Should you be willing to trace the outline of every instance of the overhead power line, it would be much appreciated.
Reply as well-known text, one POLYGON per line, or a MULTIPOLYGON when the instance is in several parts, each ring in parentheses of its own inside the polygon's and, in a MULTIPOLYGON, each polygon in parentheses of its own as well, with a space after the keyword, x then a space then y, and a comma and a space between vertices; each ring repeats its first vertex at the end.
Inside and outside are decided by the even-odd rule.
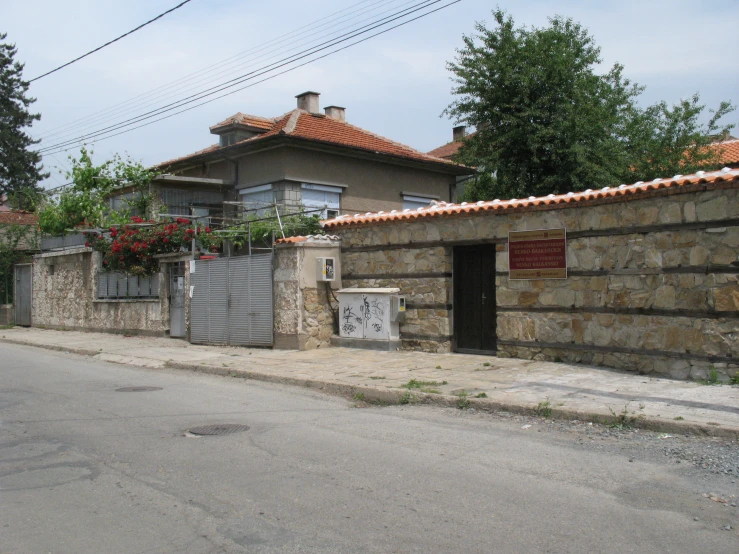
POLYGON ((33 82, 58 71, 104 48, 116 42, 150 24, 190 2, 192 0, 184 0, 179 4, 148 21, 110 41, 58 67, 32 79, 28 82, 33 82))
POLYGON ((69 150, 76 147, 77 143, 89 138, 96 141, 111 138, 174 116, 251 87, 319 60, 402 26, 437 12, 461 1, 455 0, 361 39, 268 76, 260 80, 167 115, 139 125, 135 124, 151 119, 168 112, 213 95, 247 81, 274 71, 280 68, 320 52, 364 34, 421 10, 443 1, 444 0, 427 1, 414 6, 412 11, 402 10, 406 12, 382 23, 374 25, 362 31, 344 37, 320 48, 313 47, 301 53, 291 56, 281 64, 269 64, 275 66, 268 69, 261 68, 231 80, 224 84, 212 87, 211 91, 196 98, 190 97, 164 107, 149 113, 101 130, 97 132, 52 146, 43 149, 43 153, 55 153, 69 150), (121 129, 125 129, 118 132, 113 132, 121 129))
MULTIPOLYGON (((163 85, 105 109, 55 128, 44 134, 43 139, 48 142, 54 136, 56 142, 71 134, 84 134, 84 130, 74 130, 91 126, 98 121, 144 108, 155 103, 158 98, 180 95, 197 84, 208 80, 207 75, 216 72, 210 79, 231 71, 250 62, 253 62, 281 49, 274 47, 286 42, 293 49, 308 43, 296 43, 299 36, 309 33, 305 38, 318 34, 318 31, 310 32, 325 27, 332 28, 362 16, 365 12, 377 10, 377 4, 381 4, 380 8, 396 0, 383 0, 375 1, 368 7, 354 8, 370 0, 363 0, 357 4, 334 13, 288 33, 187 75, 167 84, 163 85), (268 51, 258 57, 254 55, 265 50, 268 51), (355 9, 339 17, 333 16, 355 9), (193 84, 192 77, 198 78, 193 84), (246 56, 246 61, 238 61, 246 56), (227 68, 234 64, 239 64, 235 67, 227 68)), ((405 4, 412 4, 414 0, 405 4)))
POLYGON ((229 80, 160 107, 120 122, 106 126, 101 129, 39 149, 38 151, 43 153, 86 140, 91 139, 140 122, 209 96, 280 68, 357 36, 387 24, 438 3, 443 0, 424 0, 409 7, 398 11, 388 16, 351 30, 339 36, 310 47, 297 53, 229 80))

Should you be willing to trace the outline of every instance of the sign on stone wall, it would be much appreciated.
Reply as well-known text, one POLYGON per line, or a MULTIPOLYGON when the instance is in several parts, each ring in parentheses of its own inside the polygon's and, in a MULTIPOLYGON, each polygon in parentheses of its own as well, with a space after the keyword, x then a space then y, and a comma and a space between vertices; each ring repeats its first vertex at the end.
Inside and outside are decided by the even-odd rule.
POLYGON ((566 238, 566 229, 545 229, 543 230, 521 231, 513 231, 509 233, 509 279, 567 279, 566 238))

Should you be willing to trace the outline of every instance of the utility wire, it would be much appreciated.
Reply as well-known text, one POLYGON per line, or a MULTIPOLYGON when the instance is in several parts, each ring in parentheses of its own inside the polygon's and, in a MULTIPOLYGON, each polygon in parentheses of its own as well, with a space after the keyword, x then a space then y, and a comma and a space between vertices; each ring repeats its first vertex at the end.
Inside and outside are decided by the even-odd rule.
POLYGON ((97 131, 68 140, 43 148, 37 151, 44 153, 87 139, 96 137, 137 123, 194 102, 270 72, 360 35, 438 3, 444 0, 424 0, 424 1, 379 20, 307 49, 282 60, 244 74, 200 92, 116 124, 105 127, 97 131))
MULTIPOLYGON (((49 141, 51 137, 61 135, 53 140, 56 142, 61 143, 68 139, 66 137, 73 133, 72 129, 82 127, 90 127, 93 122, 102 119, 108 119, 115 114, 119 113, 125 118, 130 116, 125 115, 125 112, 135 111, 132 106, 129 108, 123 108, 116 110, 114 106, 112 113, 110 109, 104 111, 109 113, 106 115, 100 115, 89 120, 89 122, 81 123, 74 125, 65 131, 61 131, 53 132, 44 136, 44 140, 49 141)), ((158 96, 162 96, 160 92, 151 98, 141 100, 135 103, 142 104, 136 107, 137 110, 144 109, 145 107, 153 105, 157 103, 154 99, 158 96)), ((284 50, 284 47, 278 47, 277 49, 273 49, 271 52, 267 52, 257 57, 251 56, 251 61, 254 62, 267 57, 266 62, 279 56, 266 57, 270 54, 284 50)), ((179 87, 174 91, 174 95, 179 95, 183 93, 187 93, 188 89, 194 91, 201 87, 192 87, 187 85, 184 87, 179 87)), ((295 44, 293 37, 289 42, 289 49, 300 51, 300 47, 310 43, 311 41, 295 44)), ((396 7, 378 14, 374 14, 368 19, 371 19, 380 15, 384 15, 398 8, 396 7)), ((220 71, 211 77, 216 77, 220 75, 228 74, 231 70, 225 69, 220 71)), ((180 81, 184 80, 184 78, 178 80, 172 85, 167 85, 159 88, 170 88, 180 81)), ((173 93, 164 93, 165 98, 161 100, 165 102, 167 97, 173 97, 173 93)), ((205 74, 214 71, 219 64, 216 64, 211 70, 205 70, 205 74)), ((401 5, 401 6, 405 6, 409 4, 412 4, 418 0, 412 0, 401 5)), ((342 31, 336 31, 321 38, 325 39, 327 36, 331 36, 342 31)), ((195 83, 195 84, 207 81, 207 78, 204 77, 195 83)), ((250 62, 248 59, 247 61, 241 63, 236 67, 240 67, 250 62)), ((387 4, 387 0, 383 0, 380 2, 375 2, 375 4, 382 3, 387 4)), ((204 92, 211 89, 200 90, 200 93, 204 92)), ((331 27, 334 27, 343 23, 337 23, 331 27)), ((351 25, 354 26, 361 24, 362 22, 351 25)), ((256 51, 264 50, 266 48, 260 48, 256 51)), ((324 27, 326 23, 325 23, 317 28, 324 27)), ((81 135, 84 135, 86 131, 82 131, 81 135)), ((315 32, 308 37, 319 33, 315 32)), ((197 72, 190 75, 194 75, 202 72, 197 72)), ((74 133, 80 133, 79 129, 78 131, 74 131, 74 133)), ((305 31, 299 34, 305 34, 305 31)), ((352 19, 356 19, 355 15, 352 19)), ((341 19, 347 16, 342 16, 341 19)), ((373 12, 373 9, 369 10, 373 12)), ((153 92, 159 89, 155 89, 153 92)), ((144 113, 139 115, 145 115, 144 113)), ((288 42, 288 41, 281 41, 284 42, 288 42)))
MULTIPOLYGON (((234 55, 209 66, 200 69, 177 79, 102 110, 53 128, 43 138, 48 140, 52 136, 63 134, 63 130, 84 126, 86 122, 91 122, 128 109, 122 107, 132 104, 139 104, 142 100, 147 102, 147 97, 175 87, 184 81, 200 74, 204 75, 212 72, 220 66, 230 65, 247 54, 264 50, 276 43, 284 42, 289 38, 293 39, 308 32, 310 27, 317 29, 345 18, 359 11, 371 11, 376 8, 361 8, 337 18, 335 16, 370 1, 371 0, 363 0, 353 6, 333 13, 326 17, 314 21, 285 34, 234 55)), ((388 3, 388 0, 379 0, 370 5, 388 3)))
MULTIPOLYGON (((284 70, 280 72, 245 86, 179 111, 134 127, 129 128, 117 133, 107 135, 97 140, 101 141, 110 138, 124 134, 191 110, 219 99, 254 86, 282 75, 346 49, 375 37, 422 18, 446 8, 461 1, 462 0, 454 0, 449 3, 405 21, 347 45, 284 70)), ((77 146, 70 146, 66 148, 60 148, 57 152, 67 151, 77 146)), ((432 4, 435 4, 442 0, 438 0, 432 4)), ((342 42, 350 39, 345 39, 339 42, 342 42)))
POLYGON ((168 14, 176 10, 192 0, 184 0, 179 4, 133 29, 114 39, 68 62, 54 69, 32 79, 28 82, 33 82, 58 71, 104 48, 139 30, 144 27, 154 22, 168 14))

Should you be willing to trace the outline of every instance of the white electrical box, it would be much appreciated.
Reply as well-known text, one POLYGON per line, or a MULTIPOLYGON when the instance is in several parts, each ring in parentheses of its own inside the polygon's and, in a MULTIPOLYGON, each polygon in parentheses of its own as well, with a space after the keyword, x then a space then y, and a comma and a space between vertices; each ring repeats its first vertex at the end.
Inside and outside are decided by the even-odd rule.
POLYGON ((319 257, 317 260, 317 281, 330 282, 335 281, 336 275, 335 277, 336 260, 332 257, 319 257))
MULTIPOLYGON (((337 292, 339 300, 340 337, 345 338, 385 340, 399 340, 399 326, 398 319, 392 319, 394 297, 399 306, 397 299, 404 298, 396 295, 401 290, 397 288, 353 289, 342 289, 337 292)), ((403 310, 405 304, 403 299, 403 310)))

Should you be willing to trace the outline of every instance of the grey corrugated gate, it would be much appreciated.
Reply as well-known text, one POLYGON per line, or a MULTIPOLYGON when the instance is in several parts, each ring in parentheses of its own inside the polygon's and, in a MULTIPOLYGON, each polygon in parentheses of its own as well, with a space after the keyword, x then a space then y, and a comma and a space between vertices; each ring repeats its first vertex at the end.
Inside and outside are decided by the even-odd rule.
POLYGON ((32 265, 29 264, 15 265, 15 285, 14 289, 15 317, 15 324, 23 326, 31 326, 32 284, 32 265))
POLYGON ((191 302, 190 342, 198 344, 223 344, 247 346, 273 346, 272 257, 270 253, 257 255, 195 261, 195 272, 191 277, 191 283, 194 287, 191 302))

